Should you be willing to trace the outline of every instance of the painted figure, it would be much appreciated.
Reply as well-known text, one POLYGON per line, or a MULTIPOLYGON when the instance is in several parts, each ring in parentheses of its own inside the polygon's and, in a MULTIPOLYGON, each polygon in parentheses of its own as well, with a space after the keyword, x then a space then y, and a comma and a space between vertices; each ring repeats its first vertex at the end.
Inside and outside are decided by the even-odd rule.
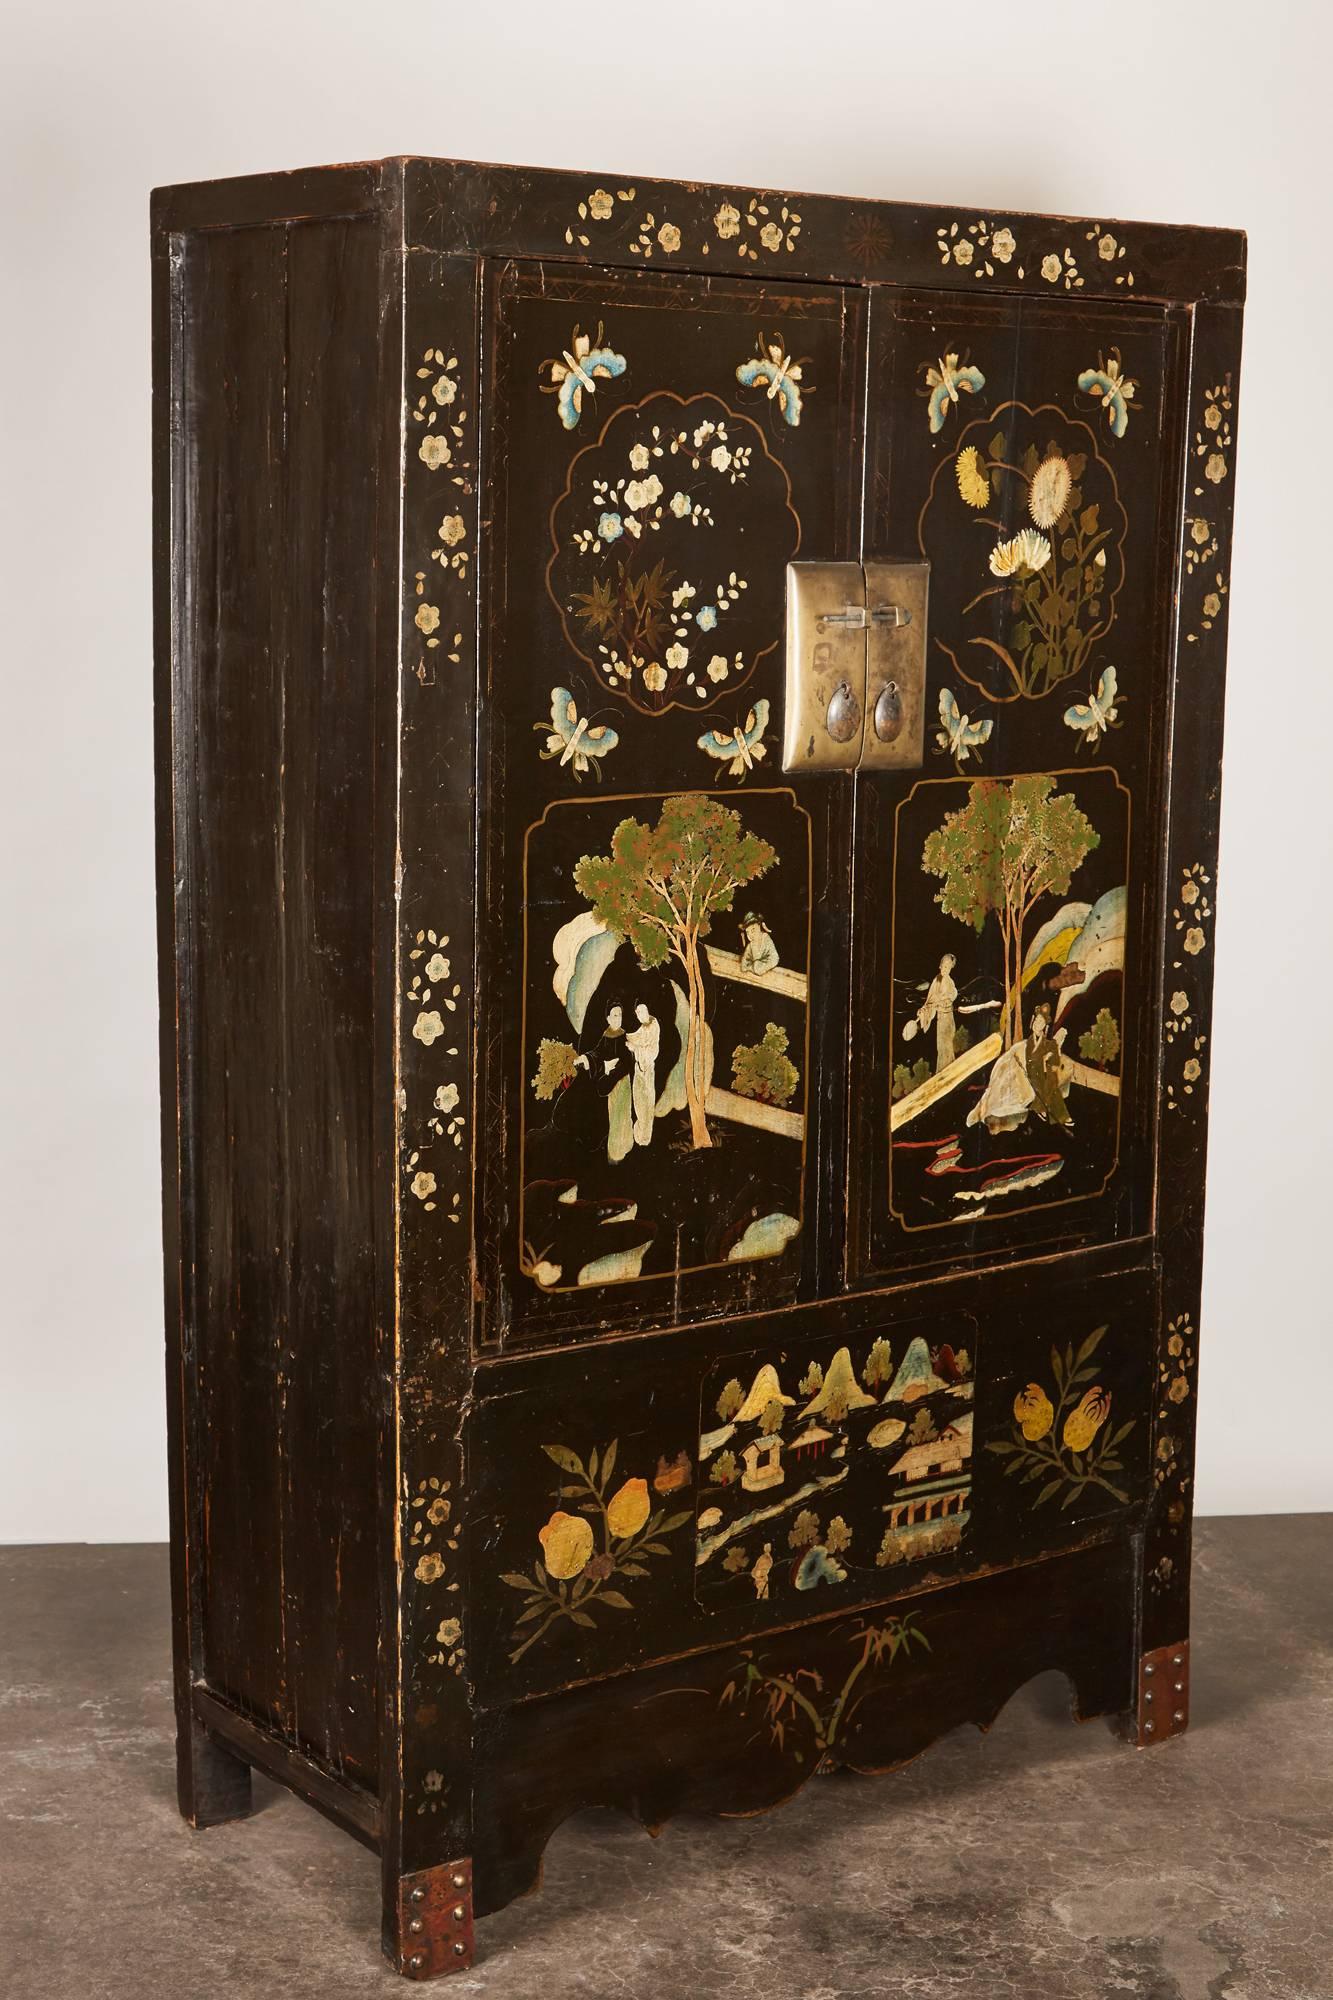
POLYGON ((626 1045, 633 1055, 632 1095, 632 1133, 634 1144, 648 1146, 653 1138, 656 1097, 656 1066, 660 1043, 660 1025, 645 1003, 641 1001, 636 1004, 636 1027, 626 1037, 626 1045))
POLYGON ((981 1097, 968 1115, 968 1125, 983 1123, 991 1134, 1020 1129, 1033 1109, 1046 1122, 1070 1127, 1073 1122, 1064 1098, 1068 1085, 1063 1048, 1066 1030, 1050 1035, 1050 1007, 1043 1001, 1034 1011, 1028 1037, 1002 1053, 993 1066, 981 1097))
POLYGON ((955 955, 947 953, 940 960, 938 973, 930 985, 924 1002, 916 1017, 917 1023, 923 1034, 934 1024, 936 1033, 936 1072, 943 1071, 955 1058, 955 1003, 957 999, 957 989, 951 975, 956 963, 955 955))
POLYGON ((765 1542, 761 1555, 756 1560, 750 1572, 757 1600, 768 1599, 770 1576, 773 1564, 772 1547, 771 1542, 765 1542))
POLYGON ((577 1065, 588 1072, 595 1087, 606 1100, 608 1127, 607 1153, 609 1161, 616 1163, 625 1158, 633 1146, 631 1059, 623 1026, 623 1011, 618 1003, 608 1009, 605 1030, 592 1051, 577 1058, 577 1065))
POLYGON ((1048 1003, 1042 1002, 1035 1009, 1030 1023, 1025 1062, 1026 1072, 1034 1094, 1033 1107, 1042 1118, 1052 1124, 1072 1126, 1073 1121, 1064 1097, 1070 1085, 1064 1075, 1063 1045, 1066 1029, 1051 1036, 1051 1011, 1048 1003))
POLYGON ((758 977, 775 969, 779 963, 778 951, 767 926, 763 919, 752 911, 746 913, 742 920, 743 947, 740 956, 740 968, 744 973, 758 977))
POLYGON ((1020 1041, 1002 1053, 993 1066, 981 1097, 968 1114, 967 1123, 971 1126, 983 1123, 990 1134, 1019 1129, 1024 1123, 1036 1095, 1026 1069, 1026 1042, 1020 1041))

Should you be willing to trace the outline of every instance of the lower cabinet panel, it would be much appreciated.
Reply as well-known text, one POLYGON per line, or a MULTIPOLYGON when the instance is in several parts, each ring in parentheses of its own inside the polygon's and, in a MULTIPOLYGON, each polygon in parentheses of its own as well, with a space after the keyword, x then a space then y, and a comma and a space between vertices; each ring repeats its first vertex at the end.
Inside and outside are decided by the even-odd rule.
POLYGON ((848 1612, 520 1704, 484 1718, 477 1739, 474 1875, 477 1914, 497 1908, 534 1884, 547 1838, 571 1811, 592 1806, 620 1807, 653 1829, 680 1811, 746 1815, 779 1805, 821 1767, 876 1771, 903 1763, 964 1721, 987 1729, 1019 1686, 1051 1668, 1066 1674, 1079 1718, 1129 1710, 1134 1693, 1134 1543, 1123 1537, 1039 1562, 964 1581, 914 1600, 848 1612))
POLYGON ((1151 1271, 1071 1275, 1066 1264, 1058 1282, 1050 1271, 989 1279, 949 1305, 855 1300, 614 1344, 592 1356, 567 1352, 494 1368, 473 1417, 471 1457, 479 1484, 470 1553, 472 1644, 478 1699, 487 1708, 724 1643, 757 1641, 772 1629, 934 1592, 963 1578, 1062 1552, 1133 1527, 1151 1484, 1149 1445, 1155 1286, 1151 1271))

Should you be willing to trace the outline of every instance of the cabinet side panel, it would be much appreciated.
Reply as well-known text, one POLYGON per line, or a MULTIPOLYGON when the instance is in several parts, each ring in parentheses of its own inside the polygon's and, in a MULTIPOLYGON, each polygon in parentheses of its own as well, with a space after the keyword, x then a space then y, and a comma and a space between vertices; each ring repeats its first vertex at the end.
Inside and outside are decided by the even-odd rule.
POLYGON ((171 473, 177 490, 175 718, 178 998, 182 1052, 181 1211, 184 1333, 197 1391, 192 1438, 201 1585, 196 1671, 210 1687, 332 1768, 362 1777, 375 1769, 375 1347, 371 1184, 373 653, 371 630, 375 493, 372 411, 378 358, 378 233, 372 218, 209 233, 185 241, 181 411, 171 473))

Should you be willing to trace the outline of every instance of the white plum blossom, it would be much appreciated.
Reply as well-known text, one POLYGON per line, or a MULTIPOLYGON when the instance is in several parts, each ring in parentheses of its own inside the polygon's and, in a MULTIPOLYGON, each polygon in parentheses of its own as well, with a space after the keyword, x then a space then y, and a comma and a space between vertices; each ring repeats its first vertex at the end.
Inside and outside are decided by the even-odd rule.
POLYGON ((650 506, 660 497, 663 489, 660 478, 654 473, 648 479, 628 482, 624 496, 626 504, 630 509, 638 511, 650 506))

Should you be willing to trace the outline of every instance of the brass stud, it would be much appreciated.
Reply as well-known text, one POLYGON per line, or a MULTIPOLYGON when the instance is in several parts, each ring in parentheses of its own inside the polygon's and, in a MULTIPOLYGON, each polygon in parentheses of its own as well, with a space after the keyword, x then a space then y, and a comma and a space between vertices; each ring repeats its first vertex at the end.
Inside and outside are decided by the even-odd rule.
POLYGON ((423 1954, 419 1953, 413 1955, 409 1961, 410 1968, 414 1970, 419 1970, 424 1966, 425 1960, 423 1954))
POLYGON ((452 1878, 453 1886, 458 1889, 465 1888, 466 1878, 463 1873, 455 1873, 452 1878))
POLYGON ((1184 1685, 1183 1681, 1176 1681, 1174 1684, 1174 1691, 1181 1694, 1184 1690, 1184 1685))
POLYGON ((453 1919, 457 1922, 464 1922, 466 1915, 466 1911, 464 1906, 460 1904, 455 1906, 452 1913, 453 1919))
POLYGON ((1183 1657, 1180 1653, 1172 1656, 1172 1665, 1179 1668, 1183 1663, 1183 1657))
POLYGON ((1145 1733, 1152 1733, 1154 1729, 1154 1724, 1152 1720, 1148 1720, 1143 1724, 1145 1733))
POLYGON ((455 1955, 461 1957, 465 1955, 466 1947, 463 1941, 459 1940, 454 1942, 453 1949, 455 1955))
POLYGON ((1155 1671, 1155 1666, 1151 1663, 1145 1663, 1143 1669, 1145 1676, 1152 1676, 1155 1671))
POLYGON ((1183 1724, 1185 1720, 1185 1714, 1183 1710, 1178 1710, 1174 1713, 1173 1720, 1176 1724, 1183 1724))
POLYGON ((1153 1690, 1147 1690, 1144 1695, 1144 1699, 1145 1703, 1151 1703, 1154 1698, 1153 1690))
POLYGON ((425 1890, 420 1885, 413 1888, 410 1894, 410 1900, 415 1904, 421 1904, 425 1899, 425 1890))
POLYGON ((422 1919, 418 1917, 411 1919, 409 1926, 409 1931, 413 1934, 418 1934, 422 1933, 424 1926, 422 1919))

